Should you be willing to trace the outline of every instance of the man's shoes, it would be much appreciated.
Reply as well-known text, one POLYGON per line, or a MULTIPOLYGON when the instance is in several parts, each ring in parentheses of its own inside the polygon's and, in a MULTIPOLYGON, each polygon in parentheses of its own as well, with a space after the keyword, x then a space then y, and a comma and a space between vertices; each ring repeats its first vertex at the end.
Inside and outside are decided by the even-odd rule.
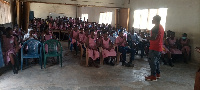
POLYGON ((129 62, 126 66, 127 67, 134 67, 134 64, 133 64, 129 62))
POLYGON ((126 62, 122 62, 122 66, 127 66, 127 63, 126 62))
POLYGON ((151 81, 157 81, 157 80, 156 76, 149 76, 144 78, 146 79, 144 80, 151 81))
POLYGON ((169 66, 174 67, 174 65, 173 64, 169 64, 169 66))
POLYGON ((156 74, 156 78, 159 79, 160 79, 160 74, 156 74))

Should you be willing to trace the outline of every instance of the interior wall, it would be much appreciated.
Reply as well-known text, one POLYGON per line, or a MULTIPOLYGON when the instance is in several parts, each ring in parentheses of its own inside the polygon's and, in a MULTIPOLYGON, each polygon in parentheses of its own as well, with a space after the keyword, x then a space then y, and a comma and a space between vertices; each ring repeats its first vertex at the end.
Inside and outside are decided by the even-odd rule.
POLYGON ((199 42, 200 34, 200 0, 131 0, 129 5, 128 2, 130 0, 126 0, 125 3, 124 7, 126 8, 130 8, 130 19, 129 28, 131 28, 133 24, 134 18, 133 19, 134 11, 134 10, 141 9, 153 9, 164 8, 168 8, 168 13, 166 21, 166 30, 171 30, 176 32, 176 36, 180 38, 182 33, 187 33, 189 38, 191 39, 192 53, 192 60, 195 61, 200 62, 200 54, 195 51, 194 48, 198 46, 200 46, 200 40, 199 42))
POLYGON ((115 17, 116 15, 116 9, 118 8, 112 8, 98 7, 79 7, 78 10, 78 17, 81 17, 82 14, 88 14, 88 21, 91 22, 95 22, 99 23, 99 19, 101 11, 102 12, 112 12, 113 13, 112 16, 112 20, 111 25, 114 26, 115 26, 116 22, 115 23, 116 19, 115 17))
POLYGON ((58 17, 59 16, 63 17, 64 16, 71 17, 75 18, 76 16, 76 6, 72 5, 68 5, 54 4, 37 3, 36 3, 31 3, 30 6, 30 11, 34 11, 34 17, 39 18, 46 19, 48 15, 49 16, 50 15, 54 18, 58 17))

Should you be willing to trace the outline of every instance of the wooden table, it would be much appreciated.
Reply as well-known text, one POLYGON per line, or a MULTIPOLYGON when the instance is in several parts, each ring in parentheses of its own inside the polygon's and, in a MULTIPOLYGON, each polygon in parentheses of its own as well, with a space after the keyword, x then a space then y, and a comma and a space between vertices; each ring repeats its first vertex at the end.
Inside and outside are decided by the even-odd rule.
POLYGON ((58 34, 59 32, 59 41, 60 39, 60 30, 52 30, 53 33, 57 32, 58 34))
MULTIPOLYGON (((61 30, 60 33, 64 33, 63 37, 65 34, 69 34, 68 30, 61 30)), ((67 39, 66 41, 68 41, 67 39)), ((63 39, 63 38, 62 37, 62 39, 63 39)))
POLYGON ((61 33, 68 34, 68 30, 52 30, 53 33, 56 33, 54 32, 59 33, 59 41, 61 41, 61 33))

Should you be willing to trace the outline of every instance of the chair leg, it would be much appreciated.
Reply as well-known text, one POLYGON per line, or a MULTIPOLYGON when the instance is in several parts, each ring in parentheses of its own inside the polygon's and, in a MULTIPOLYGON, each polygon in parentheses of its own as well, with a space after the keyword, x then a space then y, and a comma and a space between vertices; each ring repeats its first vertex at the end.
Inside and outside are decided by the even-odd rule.
POLYGON ((42 70, 42 58, 40 56, 39 60, 41 68, 42 70))
POLYGON ((119 64, 120 59, 120 55, 122 54, 118 53, 117 54, 117 64, 119 64))
POLYGON ((44 68, 46 68, 46 57, 44 55, 44 68))
POLYGON ((59 65, 59 56, 57 56, 57 62, 59 65))
POLYGON ((103 64, 104 59, 101 53, 100 55, 100 65, 104 65, 103 64))
POLYGON ((81 59, 82 61, 83 53, 83 49, 81 44, 81 57, 80 55, 81 59))
POLYGON ((86 68, 88 65, 89 57, 86 49, 86 68))
POLYGON ((73 44, 71 42, 70 47, 71 52, 72 52, 73 44))
POLYGON ((62 68, 62 53, 60 56, 60 60, 61 66, 62 68))
POLYGON ((27 61, 28 61, 26 57, 25 61, 26 59, 26 65, 27 67, 28 63, 27 61))
POLYGON ((23 68, 23 57, 21 57, 21 71, 23 68))

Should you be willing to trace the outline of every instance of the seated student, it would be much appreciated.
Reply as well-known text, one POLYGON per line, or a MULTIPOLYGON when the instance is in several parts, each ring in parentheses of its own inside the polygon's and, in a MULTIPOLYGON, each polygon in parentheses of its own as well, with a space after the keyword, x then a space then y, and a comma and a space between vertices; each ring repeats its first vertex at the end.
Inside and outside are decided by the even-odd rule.
POLYGON ((139 41, 139 39, 137 33, 135 33, 134 27, 130 32, 129 35, 130 35, 133 42, 138 43, 139 41))
POLYGON ((85 30, 85 37, 86 37, 84 41, 87 42, 87 40, 90 36, 91 37, 90 33, 88 28, 83 29, 85 30))
POLYGON ((171 32, 170 36, 167 40, 167 41, 169 45, 169 49, 171 53, 171 54, 176 55, 180 55, 183 53, 177 48, 178 42, 178 41, 175 36, 175 32, 171 32))
POLYGON ((64 29, 64 24, 65 23, 61 22, 59 29, 62 30, 64 29))
POLYGON ((68 30, 68 24, 66 23, 64 23, 64 27, 63 30, 68 30))
POLYGON ((114 44, 116 39, 115 34, 114 36, 115 32, 116 31, 111 31, 110 35, 108 36, 112 43, 114 44))
POLYGON ((51 28, 52 30, 56 28, 57 24, 54 20, 53 25, 51 28))
POLYGON ((185 32, 179 40, 179 42, 181 46, 181 50, 184 56, 184 58, 185 60, 183 61, 187 62, 189 59, 190 51, 191 51, 189 43, 190 43, 190 39, 187 38, 187 34, 185 32))
POLYGON ((52 22, 49 22, 49 30, 52 30, 53 29, 53 25, 52 22))
POLYGON ((102 47, 102 42, 101 44, 102 40, 102 36, 100 31, 98 31, 96 36, 94 37, 97 38, 96 43, 97 43, 97 47, 102 47))
POLYGON ((45 31, 42 35, 43 36, 42 39, 43 42, 51 39, 55 39, 55 36, 50 32, 52 31, 46 30, 45 31))
POLYGON ((23 41, 26 41, 32 39, 37 39, 37 36, 34 35, 34 31, 32 29, 30 32, 25 35, 23 41))
POLYGON ((134 27, 132 27, 132 31, 131 29, 128 35, 130 36, 130 37, 133 43, 135 43, 135 47, 134 48, 136 49, 137 53, 140 48, 141 50, 141 57, 143 57, 143 56, 144 52, 143 54, 144 50, 144 47, 140 47, 143 46, 141 42, 140 44, 142 45, 138 45, 139 43, 139 38, 137 34, 135 32, 134 27))
POLYGON ((162 54, 163 60, 165 65, 167 65, 167 62, 171 67, 175 66, 172 64, 171 52, 169 50, 166 46, 168 46, 168 43, 166 39, 167 37, 166 38, 166 33, 164 33, 163 42, 163 49, 162 54), (166 54, 167 56, 168 61, 166 61, 165 62, 164 57, 166 54))
POLYGON ((114 49, 113 44, 109 38, 108 37, 108 32, 106 31, 104 31, 103 34, 104 35, 102 39, 101 43, 103 50, 102 51, 102 55, 104 59, 107 58, 107 61, 110 56, 112 59, 110 62, 107 62, 111 64, 109 65, 115 65, 114 60, 116 57, 116 53, 114 49))
POLYGON ((98 57, 99 59, 99 55, 98 48, 96 42, 96 38, 94 36, 94 30, 90 30, 90 35, 92 36, 88 37, 86 44, 87 48, 88 48, 87 51, 89 59, 89 66, 93 65, 97 68, 99 68, 99 66, 93 61, 97 60, 98 57))
POLYGON ((122 52, 122 66, 130 66, 131 65, 132 67, 132 61, 134 60, 134 56, 135 50, 130 48, 128 48, 126 47, 127 43, 126 41, 126 37, 123 36, 123 31, 119 31, 119 36, 117 37, 115 42, 118 47, 118 50, 121 54, 122 52), (129 53, 131 53, 131 57, 129 62, 127 65, 126 60, 126 55, 127 51, 129 53))
MULTIPOLYGON (((142 50, 141 51, 141 57, 142 59, 144 55, 144 51, 146 55, 148 55, 149 41, 146 39, 141 38, 141 37, 142 36, 138 35, 139 42, 137 46, 137 49, 136 50, 138 54, 138 49, 142 50)), ((147 36, 147 33, 141 32, 139 33, 141 34, 145 34, 143 35, 147 36)))
POLYGON ((70 36, 72 38, 72 42, 70 43, 72 43, 75 50, 77 49, 77 44, 78 36, 79 32, 77 27, 75 25, 75 28, 72 28, 72 30, 70 36))
POLYGON ((173 31, 169 30, 167 31, 167 35, 166 39, 170 38, 172 32, 173 31))
POLYGON ((84 31, 84 29, 82 28, 80 28, 80 31, 78 35, 78 45, 82 45, 86 42, 84 41, 86 37, 84 31))
POLYGON ((18 73, 18 69, 16 63, 17 61, 15 59, 16 52, 17 54, 20 48, 19 45, 17 41, 17 38, 13 36, 13 30, 11 28, 7 28, 6 31, 6 35, 3 35, 2 38, 2 49, 4 60, 5 65, 9 65, 8 64, 10 61, 13 67, 13 73, 16 74, 18 73))

